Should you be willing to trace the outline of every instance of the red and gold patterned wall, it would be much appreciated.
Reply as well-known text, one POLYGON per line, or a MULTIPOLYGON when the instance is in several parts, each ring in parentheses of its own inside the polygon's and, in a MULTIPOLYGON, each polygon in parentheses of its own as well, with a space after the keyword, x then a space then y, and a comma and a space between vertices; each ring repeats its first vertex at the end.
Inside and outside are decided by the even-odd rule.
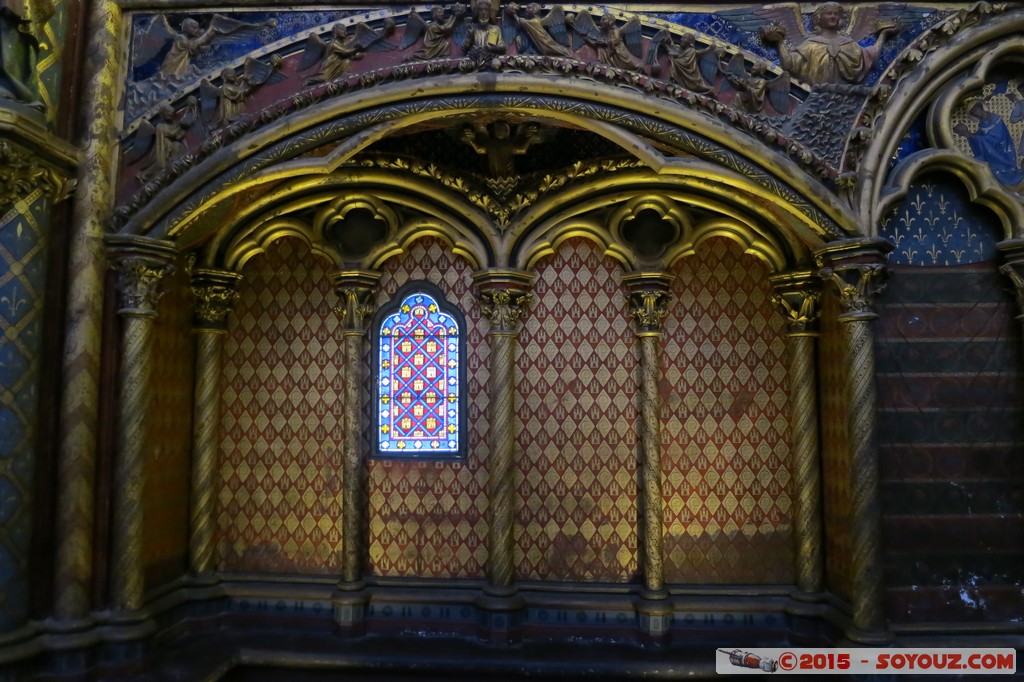
POLYGON ((848 385, 842 323, 835 319, 839 313, 839 303, 828 286, 822 296, 821 329, 819 344, 819 387, 821 422, 822 477, 825 535, 826 579, 829 589, 847 600, 852 593, 850 559, 852 555, 850 516, 851 512, 851 486, 848 451, 847 405, 846 389, 848 385))
POLYGON ((332 310, 336 302, 328 276, 329 264, 312 254, 304 243, 292 238, 271 243, 266 253, 255 257, 245 265, 234 315, 230 315, 224 350, 221 457, 218 525, 221 570, 335 574, 340 568, 342 491, 340 449, 343 436, 341 398, 343 391, 344 366, 338 320, 332 310))
POLYGON ((520 336, 517 414, 521 416, 518 437, 516 539, 515 557, 519 579, 627 582, 637 572, 637 413, 638 351, 624 292, 619 283, 622 268, 591 242, 576 238, 565 241, 554 255, 540 263, 534 288, 535 297, 520 336))
POLYGON ((665 581, 676 583, 784 583, 793 581, 789 415, 785 325, 772 303, 768 268, 730 239, 714 238, 699 245, 696 255, 676 262, 672 287, 673 301, 664 325, 661 391, 662 413, 665 581))
POLYGON ((482 577, 487 556, 486 479, 485 463, 488 451, 488 348, 485 337, 487 326, 474 299, 471 265, 453 253, 446 242, 433 237, 417 240, 403 253, 384 264, 378 304, 383 306, 406 281, 428 280, 445 293, 449 303, 464 313, 467 327, 467 371, 468 455, 464 461, 422 462, 393 459, 372 459, 369 465, 369 552, 371 573, 383 576, 416 576, 437 578, 482 577))
POLYGON ((150 417, 150 445, 145 464, 143 555, 146 588, 151 589, 174 579, 186 572, 188 550, 191 443, 193 399, 194 341, 191 329, 193 307, 189 275, 185 262, 179 260, 172 275, 167 278, 164 295, 159 302, 159 313, 155 320, 153 353, 157 359, 152 374, 153 390, 150 417))

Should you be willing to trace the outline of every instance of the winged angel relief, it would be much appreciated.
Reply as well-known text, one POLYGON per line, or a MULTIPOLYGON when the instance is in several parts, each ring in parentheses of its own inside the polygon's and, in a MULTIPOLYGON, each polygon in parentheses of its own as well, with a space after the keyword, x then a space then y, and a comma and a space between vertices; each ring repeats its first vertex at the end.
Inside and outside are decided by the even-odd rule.
POLYGON ((914 7, 899 3, 855 7, 848 13, 839 3, 827 2, 818 6, 811 17, 811 32, 806 31, 798 4, 791 3, 748 9, 722 10, 716 13, 733 23, 737 28, 758 33, 764 42, 776 46, 781 67, 793 77, 812 85, 831 84, 858 84, 864 81, 888 40, 898 32, 903 23, 922 18, 934 10, 914 7), (860 45, 860 40, 877 35, 874 43, 866 47, 860 45))

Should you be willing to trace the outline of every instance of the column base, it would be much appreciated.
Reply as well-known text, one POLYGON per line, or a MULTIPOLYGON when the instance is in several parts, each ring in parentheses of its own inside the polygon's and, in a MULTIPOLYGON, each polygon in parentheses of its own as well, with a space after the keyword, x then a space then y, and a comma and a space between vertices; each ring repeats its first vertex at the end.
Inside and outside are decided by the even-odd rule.
POLYGON ((489 586, 483 588, 483 594, 475 600, 478 611, 478 637, 482 642, 497 646, 509 646, 522 643, 522 630, 523 610, 526 604, 514 586, 506 587, 489 586))
POLYGON ((825 601, 828 596, 826 592, 811 592, 797 589, 790 593, 791 598, 797 601, 808 603, 819 603, 825 601))
POLYGON ((864 630, 851 625, 844 633, 846 640, 855 645, 880 647, 889 645, 894 642, 894 636, 889 630, 864 630))
POLYGON ((332 597, 333 618, 339 632, 345 636, 356 637, 364 635, 366 631, 366 618, 371 595, 362 580, 350 582, 339 582, 332 597))
POLYGON ((635 605, 638 617, 639 637, 642 644, 653 646, 661 646, 667 643, 671 627, 674 611, 673 603, 668 598, 668 591, 661 590, 649 591, 644 589, 635 605))

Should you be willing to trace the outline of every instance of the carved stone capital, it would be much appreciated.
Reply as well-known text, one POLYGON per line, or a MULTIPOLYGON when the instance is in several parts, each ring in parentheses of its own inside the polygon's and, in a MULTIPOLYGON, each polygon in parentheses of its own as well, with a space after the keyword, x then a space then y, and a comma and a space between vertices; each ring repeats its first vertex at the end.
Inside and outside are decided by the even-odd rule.
POLYGON ((997 246, 1004 255, 1005 263, 1000 266, 1000 272, 1009 278, 1015 289, 1018 307, 1020 314, 1015 318, 1024 323, 1024 239, 1014 239, 998 243, 997 246))
POLYGON ((875 320, 878 316, 873 309, 873 299, 884 291, 887 276, 886 259, 893 246, 886 240, 878 238, 860 238, 832 242, 816 254, 816 262, 819 267, 819 275, 826 281, 836 285, 840 305, 843 311, 837 318, 844 322, 875 320))
POLYGON ((818 324, 820 313, 821 280, 813 271, 807 270, 778 275, 771 278, 774 288, 773 301, 786 319, 789 336, 816 336, 818 332, 818 324))
POLYGON ((517 332, 519 324, 533 296, 529 289, 533 281, 533 275, 520 271, 498 270, 489 270, 473 274, 482 312, 491 324, 491 333, 502 333, 513 334, 517 332))
POLYGON ((70 196, 76 185, 75 177, 78 160, 78 150, 50 133, 35 116, 23 115, 9 108, 0 108, 0 205, 8 205, 39 190, 54 202, 59 202, 70 196))
POLYGON ((173 265, 178 253, 171 242, 134 236, 116 235, 109 235, 105 239, 111 266, 118 274, 118 288, 121 296, 118 314, 145 317, 156 316, 156 305, 162 294, 160 283, 163 277, 173 271, 173 265))
POLYGON ((238 282, 242 279, 241 275, 227 271, 207 269, 194 269, 191 288, 194 299, 194 324, 197 329, 215 330, 220 331, 225 329, 226 318, 239 298, 239 294, 236 289, 238 282))
POLYGON ((351 270, 332 273, 330 277, 335 291, 340 300, 334 311, 347 331, 365 332, 366 322, 376 309, 371 303, 382 273, 371 271, 351 270))
POLYGON ((627 288, 631 311, 637 326, 637 333, 642 334, 657 334, 661 332, 663 322, 668 313, 668 305, 672 298, 669 292, 669 286, 673 278, 670 274, 657 273, 637 273, 623 276, 622 281, 627 288))

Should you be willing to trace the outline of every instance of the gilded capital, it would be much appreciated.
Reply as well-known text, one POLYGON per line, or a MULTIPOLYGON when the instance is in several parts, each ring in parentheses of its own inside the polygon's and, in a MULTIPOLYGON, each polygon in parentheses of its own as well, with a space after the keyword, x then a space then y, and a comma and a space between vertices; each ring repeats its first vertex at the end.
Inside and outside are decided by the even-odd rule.
POLYGON ((226 271, 202 269, 193 270, 191 290, 194 298, 194 324, 197 329, 224 330, 227 316, 233 308, 239 297, 236 284, 241 280, 241 275, 226 271))
POLYGON ((171 242, 134 236, 110 235, 105 240, 112 268, 118 273, 118 287, 120 294, 120 305, 118 314, 147 317, 156 315, 156 304, 162 294, 160 283, 163 277, 174 270, 173 263, 178 253, 171 242))
POLYGON ((821 280, 811 270, 777 275, 771 278, 774 288, 773 301, 786 320, 790 336, 813 336, 817 335, 820 312, 820 298, 821 280))
POLYGON ((375 307, 371 303, 372 297, 376 290, 381 276, 379 272, 352 270, 335 272, 330 275, 335 292, 340 300, 334 311, 346 330, 363 332, 368 319, 375 311, 375 307))
POLYGON ((636 273, 623 276, 622 280, 628 291, 627 297, 630 304, 631 312, 637 325, 637 332, 643 334, 653 334, 660 333, 664 319, 668 314, 668 305, 672 299, 669 288, 673 276, 662 273, 636 273))
POLYGON ((846 240, 830 243, 815 256, 821 278, 827 282, 832 282, 836 287, 842 312, 837 318, 844 322, 873 320, 878 317, 873 307, 874 298, 884 291, 888 272, 885 264, 888 252, 894 247, 887 240, 876 238, 846 240))
POLYGON ((1000 266, 1000 272, 1009 278, 1015 289, 1019 313, 1016 319, 1024 322, 1024 239, 1015 239, 998 243, 997 247, 1002 251, 1006 262, 1000 266))
POLYGON ((483 315, 489 320, 492 333, 515 333, 533 297, 529 290, 534 277, 523 271, 489 270, 473 274, 483 315))

